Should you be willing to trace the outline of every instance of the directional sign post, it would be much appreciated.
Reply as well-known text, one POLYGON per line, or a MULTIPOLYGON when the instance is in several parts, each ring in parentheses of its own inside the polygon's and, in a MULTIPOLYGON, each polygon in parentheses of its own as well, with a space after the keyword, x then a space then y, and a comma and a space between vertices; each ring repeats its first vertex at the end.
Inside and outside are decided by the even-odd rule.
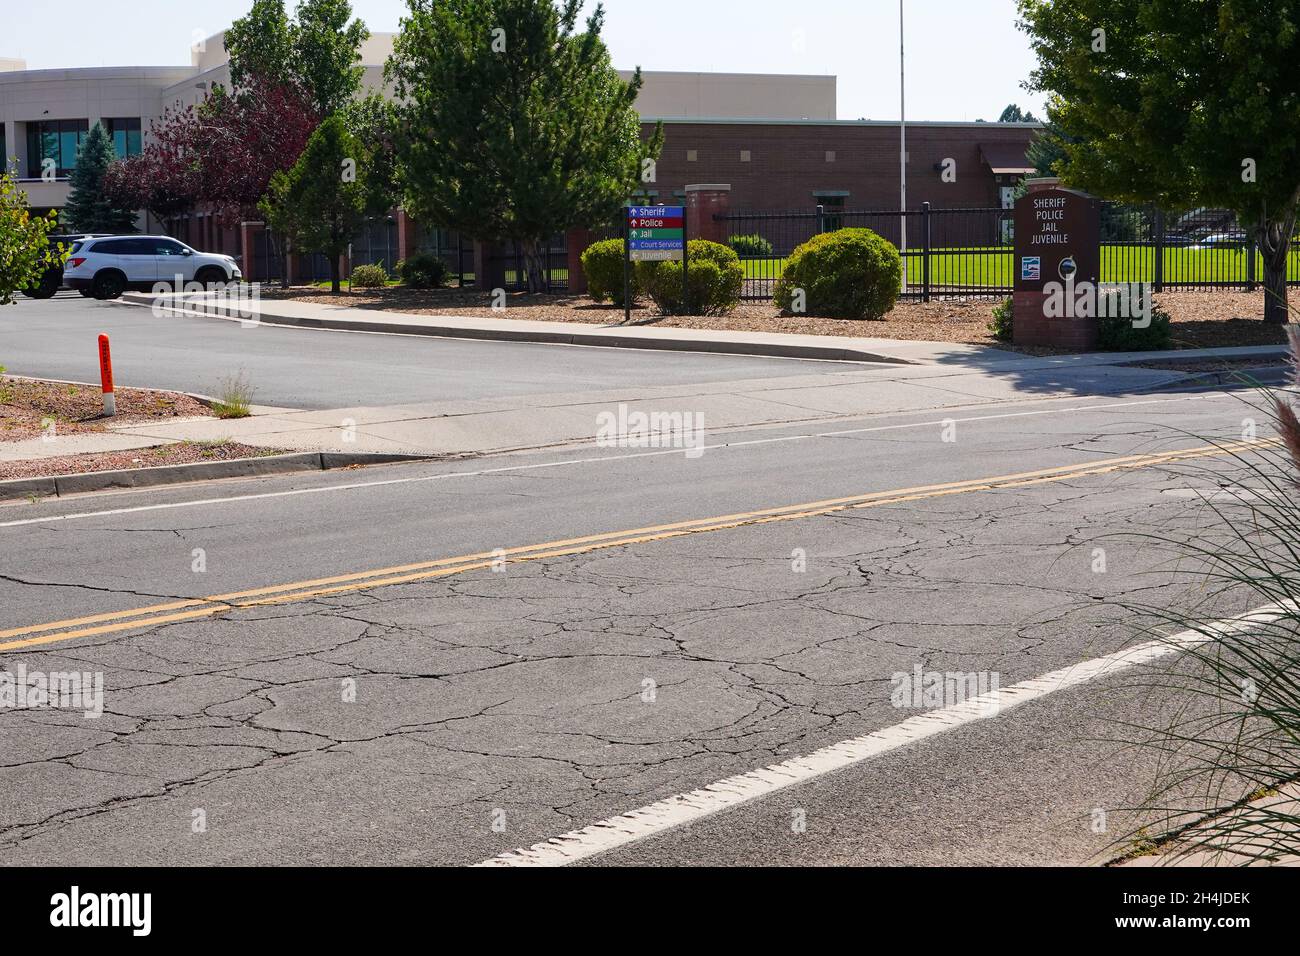
POLYGON ((634 262, 645 261, 681 261, 683 265, 683 303, 689 303, 687 275, 688 257, 685 224, 685 208, 678 206, 628 206, 625 227, 625 322, 630 320, 630 271, 634 262))

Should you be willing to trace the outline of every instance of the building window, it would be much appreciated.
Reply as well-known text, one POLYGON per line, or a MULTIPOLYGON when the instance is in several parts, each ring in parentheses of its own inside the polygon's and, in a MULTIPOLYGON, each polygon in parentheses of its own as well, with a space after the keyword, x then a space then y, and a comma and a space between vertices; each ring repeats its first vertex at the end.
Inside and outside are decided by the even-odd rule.
POLYGON ((41 178, 45 161, 50 160, 54 161, 56 177, 66 178, 75 167, 77 148, 88 132, 88 120, 82 119, 33 122, 26 123, 27 145, 27 168, 29 178, 41 178))
POLYGON ((698 162, 698 150, 692 149, 686 151, 686 158, 687 162, 698 162))
POLYGON ((119 159, 137 155, 142 152, 142 143, 141 122, 140 118, 110 118, 101 121, 112 140, 116 154, 119 159))
POLYGON ((834 163, 836 160, 836 152, 832 150, 825 151, 825 162, 830 163, 834 163))
POLYGON ((745 163, 750 163, 752 158, 750 150, 740 150, 740 162, 745 163))

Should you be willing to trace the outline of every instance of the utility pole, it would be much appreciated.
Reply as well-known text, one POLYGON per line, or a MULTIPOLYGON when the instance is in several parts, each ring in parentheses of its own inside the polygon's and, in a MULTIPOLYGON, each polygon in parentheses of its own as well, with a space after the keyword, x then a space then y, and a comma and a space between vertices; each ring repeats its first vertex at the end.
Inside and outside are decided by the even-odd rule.
POLYGON ((908 264, 906 255, 907 245, 907 181, 906 166, 907 160, 905 108, 905 46, 904 23, 904 0, 899 0, 900 44, 900 177, 901 199, 900 233, 901 237, 900 248, 903 270, 903 292, 908 289, 908 264))

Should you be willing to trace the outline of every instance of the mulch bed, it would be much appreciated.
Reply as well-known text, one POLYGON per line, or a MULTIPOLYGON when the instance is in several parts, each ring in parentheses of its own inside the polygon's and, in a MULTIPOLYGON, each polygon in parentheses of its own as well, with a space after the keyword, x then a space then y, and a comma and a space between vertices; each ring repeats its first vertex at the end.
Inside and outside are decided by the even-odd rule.
MULTIPOLYGON (((995 340, 986 329, 998 300, 973 299, 899 303, 884 320, 863 322, 781 315, 773 305, 746 302, 724 317, 661 317, 645 306, 632 311, 632 324, 670 328, 770 332, 948 342, 1012 348, 995 340)), ((359 291, 334 296, 309 286, 285 290, 263 289, 263 298, 429 315, 459 315, 611 325, 623 322, 623 310, 579 296, 509 294, 505 310, 491 311, 489 295, 472 290, 412 290, 400 287, 359 291)), ((1264 302, 1263 293, 1208 291, 1166 292, 1156 297, 1157 304, 1173 319, 1173 349, 1286 344, 1285 328, 1260 322, 1264 302)), ((1292 292, 1292 308, 1300 311, 1300 292, 1292 292)), ((1020 349, 1033 354, 1048 354, 1052 349, 1020 349)))
POLYGON ((108 424, 128 424, 189 417, 211 417, 210 408, 195 399, 179 393, 142 389, 115 389, 117 416, 104 419, 102 394, 98 387, 29 380, 5 376, 0 378, 0 441, 15 441, 42 436, 52 421, 55 435, 81 434, 104 431, 108 424))
POLYGON ((184 442, 124 451, 78 454, 60 457, 6 462, 0 461, 0 480, 60 476, 76 474, 261 457, 283 453, 282 449, 257 448, 230 441, 212 442, 184 442))

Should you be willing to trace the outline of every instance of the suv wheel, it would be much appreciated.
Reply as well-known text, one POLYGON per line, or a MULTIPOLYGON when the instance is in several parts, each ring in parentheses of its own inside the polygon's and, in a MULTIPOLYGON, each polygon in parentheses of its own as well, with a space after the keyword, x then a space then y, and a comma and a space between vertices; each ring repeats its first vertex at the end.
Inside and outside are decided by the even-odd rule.
POLYGON ((34 299, 48 299, 54 296, 60 288, 60 282, 56 281, 45 281, 40 285, 24 291, 26 295, 34 299))
POLYGON ((100 300, 117 299, 122 295, 126 287, 125 277, 121 273, 115 272, 105 272, 96 275, 93 281, 92 290, 93 297, 100 300))
POLYGON ((198 272, 195 281, 204 288, 210 290, 215 285, 219 283, 223 283, 227 281, 226 273, 221 269, 214 267, 205 267, 198 272))

